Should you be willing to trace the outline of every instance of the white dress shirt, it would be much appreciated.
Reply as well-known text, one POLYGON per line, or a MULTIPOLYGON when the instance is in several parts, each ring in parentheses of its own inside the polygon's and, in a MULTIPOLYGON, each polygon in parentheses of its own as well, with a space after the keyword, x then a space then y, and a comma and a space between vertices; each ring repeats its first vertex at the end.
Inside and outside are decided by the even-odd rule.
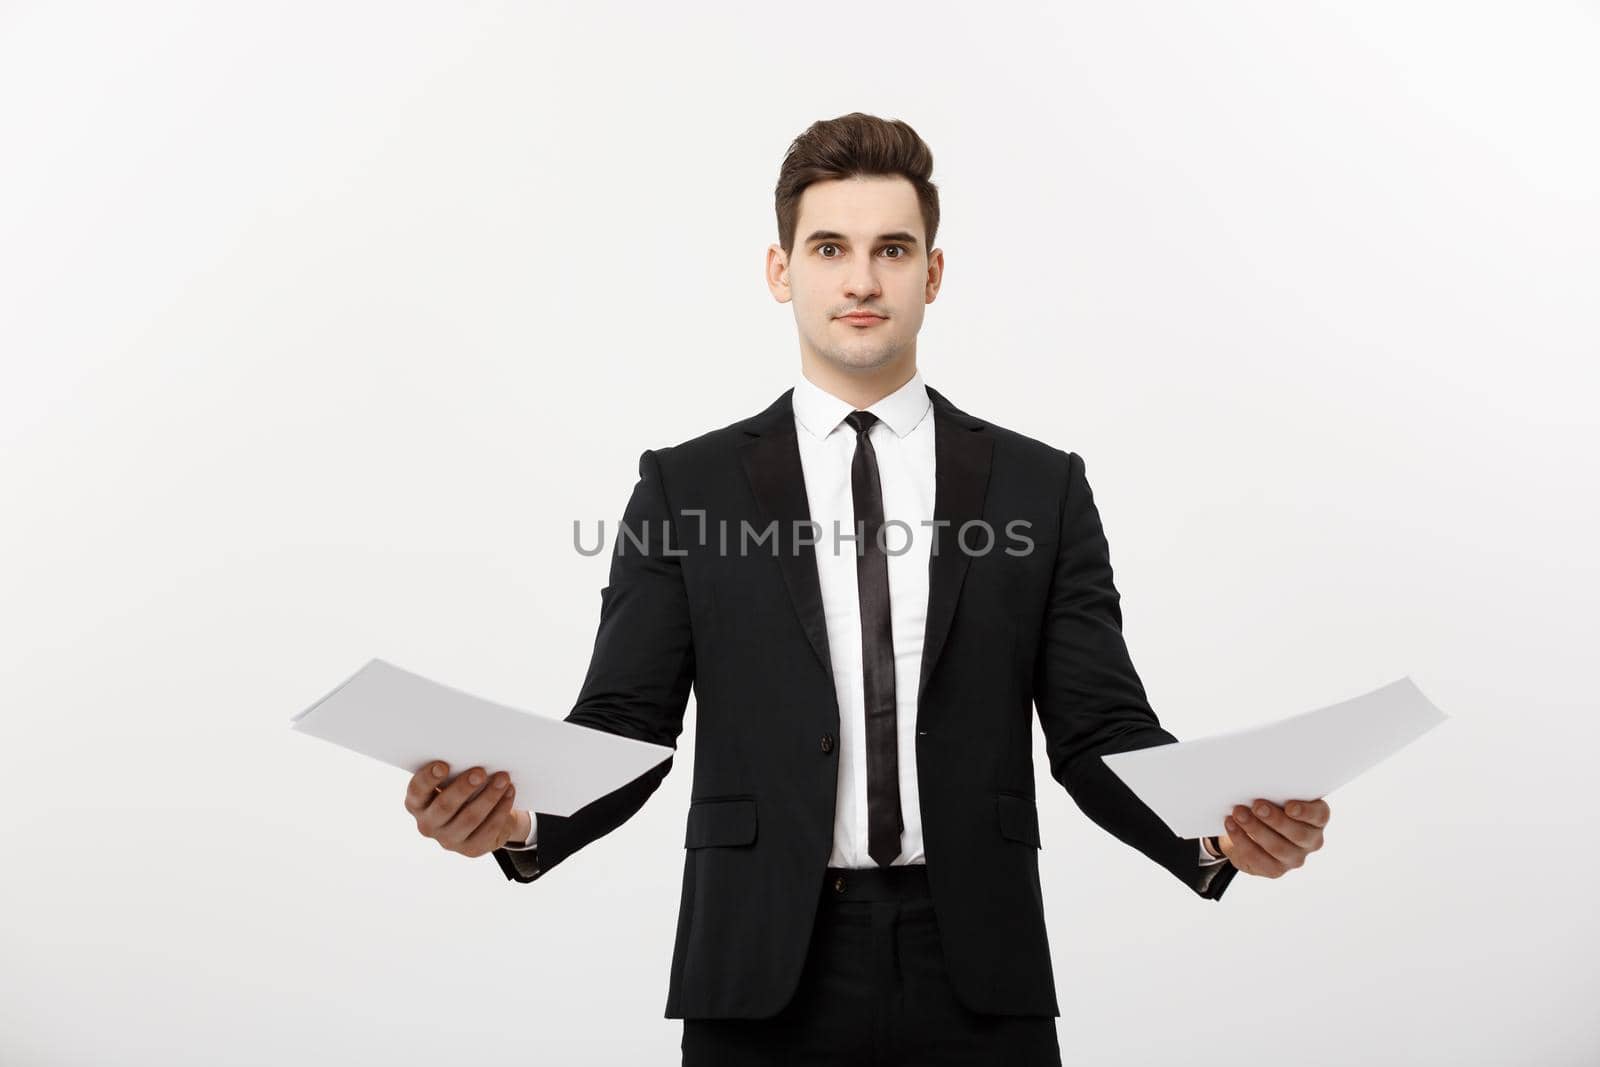
MULTIPOLYGON (((857 434, 845 420, 853 405, 821 389, 802 375, 793 392, 793 408, 810 516, 817 527, 816 559, 840 723, 838 776, 830 867, 877 867, 868 852, 865 692, 855 516, 851 473, 857 434)), ((935 494, 935 430, 930 401, 919 372, 903 386, 865 408, 879 419, 867 432, 876 456, 881 483, 893 648, 898 786, 904 827, 895 866, 925 862, 916 765, 917 696, 929 591, 930 536, 935 494)))
MULTIPOLYGON (((854 407, 800 375, 794 387, 792 404, 810 517, 816 525, 816 559, 840 721, 839 764, 830 867, 877 867, 868 852, 864 670, 857 577, 855 525, 851 472, 857 434, 844 420, 854 407)), ((928 601, 930 549, 935 496, 935 426, 931 402, 919 370, 906 384, 865 408, 879 419, 867 432, 880 470, 894 657, 898 776, 902 818, 901 850, 893 865, 924 863, 915 742, 918 687, 928 601)), ((530 832, 524 846, 506 845, 512 851, 536 847, 537 817, 530 813, 530 832)), ((1197 842, 1202 865, 1221 865, 1226 859, 1213 857, 1197 842)))

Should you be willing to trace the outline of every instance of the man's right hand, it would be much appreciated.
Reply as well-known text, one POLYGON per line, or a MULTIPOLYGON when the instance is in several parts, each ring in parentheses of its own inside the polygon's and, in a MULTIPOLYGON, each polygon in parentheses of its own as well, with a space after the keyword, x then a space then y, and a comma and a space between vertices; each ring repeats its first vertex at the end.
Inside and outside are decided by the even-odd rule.
POLYGON ((405 807, 415 818, 419 833, 438 842, 442 848, 470 857, 480 857, 509 842, 526 840, 529 827, 512 807, 515 790, 504 771, 487 778, 483 767, 473 767, 452 779, 448 778, 449 766, 441 761, 430 761, 412 777, 406 792, 405 807))

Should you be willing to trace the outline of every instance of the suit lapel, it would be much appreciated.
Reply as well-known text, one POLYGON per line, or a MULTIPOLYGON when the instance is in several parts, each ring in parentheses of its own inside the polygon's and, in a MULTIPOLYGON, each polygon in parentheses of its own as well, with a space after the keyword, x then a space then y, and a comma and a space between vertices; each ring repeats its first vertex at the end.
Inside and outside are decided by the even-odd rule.
POLYGON ((795 524, 811 521, 794 422, 791 388, 760 414, 747 421, 743 431, 751 437, 741 445, 742 462, 760 511, 761 527, 777 520, 776 549, 785 584, 804 631, 831 683, 832 674, 815 548, 808 544, 795 548, 795 524))
MULTIPOLYGON (((918 690, 918 706, 947 638, 970 559, 957 542, 958 533, 964 523, 981 518, 989 477, 994 439, 981 421, 965 414, 930 386, 935 422, 935 452, 936 480, 933 534, 929 564, 929 598, 918 690)), ((967 543, 982 545, 985 538, 969 538, 967 543)))
MULTIPOLYGON (((982 518, 994 440, 982 421, 964 413, 930 386, 935 435, 935 525, 930 550, 928 607, 918 688, 918 705, 947 638, 970 559, 956 540, 963 523, 982 518)), ((811 521, 796 433, 790 389, 741 427, 748 438, 739 446, 743 467, 755 497, 763 526, 776 519, 778 560, 790 599, 814 652, 831 680, 832 672, 815 550, 810 544, 795 548, 794 523, 811 521)))

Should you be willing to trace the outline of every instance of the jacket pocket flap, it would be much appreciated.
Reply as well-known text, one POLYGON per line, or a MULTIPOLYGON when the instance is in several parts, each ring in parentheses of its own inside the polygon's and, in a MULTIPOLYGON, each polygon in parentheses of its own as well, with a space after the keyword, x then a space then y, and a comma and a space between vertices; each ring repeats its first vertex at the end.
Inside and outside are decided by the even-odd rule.
POLYGON ((1000 832, 1005 837, 1041 848, 1041 842, 1036 803, 1030 798, 1012 794, 997 794, 996 799, 1000 832))
POLYGON ((755 800, 751 798, 693 802, 689 809, 685 848, 745 845, 756 839, 757 825, 755 800))

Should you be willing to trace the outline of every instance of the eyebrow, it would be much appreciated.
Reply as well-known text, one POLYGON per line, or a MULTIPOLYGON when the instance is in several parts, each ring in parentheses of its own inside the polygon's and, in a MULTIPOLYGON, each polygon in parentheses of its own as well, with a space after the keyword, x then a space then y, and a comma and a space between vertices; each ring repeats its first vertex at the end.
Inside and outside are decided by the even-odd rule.
MULTIPOLYGON (((848 241, 844 234, 835 231, 819 230, 811 233, 805 240, 805 245, 822 240, 835 241, 848 241)), ((881 242, 886 241, 899 242, 914 245, 918 243, 916 238, 910 233, 903 231, 899 231, 877 235, 877 240, 881 242)))

